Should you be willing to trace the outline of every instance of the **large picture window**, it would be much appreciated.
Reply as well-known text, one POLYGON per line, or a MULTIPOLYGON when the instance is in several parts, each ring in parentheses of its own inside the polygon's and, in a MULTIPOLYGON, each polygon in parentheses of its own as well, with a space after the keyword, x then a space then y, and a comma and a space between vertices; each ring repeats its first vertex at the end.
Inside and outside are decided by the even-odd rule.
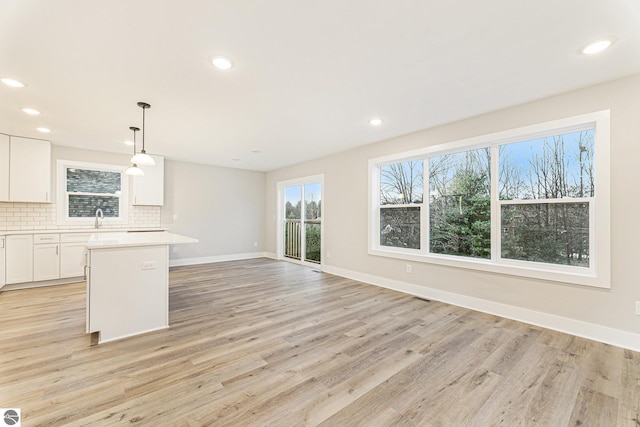
POLYGON ((371 204, 370 223, 370 254, 379 255, 601 287, 610 287, 609 198, 609 112, 605 111, 451 143, 370 161, 371 204))
POLYGON ((58 205, 63 208, 59 210, 59 223, 70 224, 84 224, 95 220, 97 210, 100 209, 106 223, 123 223, 127 221, 127 189, 128 185, 123 167, 100 164, 91 164, 69 161, 58 161, 58 205))

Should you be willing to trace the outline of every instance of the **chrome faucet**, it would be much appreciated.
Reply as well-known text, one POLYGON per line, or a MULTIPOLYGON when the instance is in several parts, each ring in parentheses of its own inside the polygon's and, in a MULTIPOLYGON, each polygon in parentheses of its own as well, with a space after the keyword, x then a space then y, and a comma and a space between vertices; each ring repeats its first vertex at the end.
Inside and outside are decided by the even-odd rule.
POLYGON ((101 222, 104 218, 104 215, 102 209, 98 208, 96 211, 95 216, 95 227, 96 229, 100 227, 101 226, 101 222), (99 220, 100 218, 100 222, 99 220))

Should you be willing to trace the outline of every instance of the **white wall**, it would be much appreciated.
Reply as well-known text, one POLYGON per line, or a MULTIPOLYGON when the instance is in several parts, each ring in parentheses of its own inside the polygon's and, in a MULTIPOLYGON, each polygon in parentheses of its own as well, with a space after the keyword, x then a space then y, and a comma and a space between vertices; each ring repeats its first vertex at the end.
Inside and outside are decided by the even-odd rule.
POLYGON ((324 205, 325 251, 331 251, 331 258, 325 258, 325 270, 491 312, 633 348, 640 349, 640 318, 634 314, 635 300, 640 301, 640 281, 637 270, 640 236, 640 200, 638 196, 636 172, 640 158, 640 74, 631 77, 549 98, 434 128, 267 173, 266 251, 276 253, 276 185, 278 181, 321 173, 325 173, 324 205), (413 262, 413 274, 405 273, 405 261, 367 255, 367 212, 368 160, 372 158, 591 112, 611 109, 611 199, 612 285, 611 290, 605 290, 413 262))
POLYGON ((172 265, 187 263, 206 262, 262 256, 265 249, 265 172, 259 172, 168 160, 165 163, 165 204, 162 210, 162 223, 170 226, 170 231, 199 239, 198 243, 178 246, 178 253, 170 253, 172 265))

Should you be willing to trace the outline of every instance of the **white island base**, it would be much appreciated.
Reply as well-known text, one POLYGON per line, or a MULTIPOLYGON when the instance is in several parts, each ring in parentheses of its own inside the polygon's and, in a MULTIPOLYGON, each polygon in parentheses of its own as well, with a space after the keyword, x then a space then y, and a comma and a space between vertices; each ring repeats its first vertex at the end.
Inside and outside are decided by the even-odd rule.
POLYGON ((169 313, 168 266, 169 244, 191 243, 197 240, 165 232, 152 233, 124 233, 94 234, 88 242, 87 309, 87 333, 98 333, 98 344, 169 327, 169 313))

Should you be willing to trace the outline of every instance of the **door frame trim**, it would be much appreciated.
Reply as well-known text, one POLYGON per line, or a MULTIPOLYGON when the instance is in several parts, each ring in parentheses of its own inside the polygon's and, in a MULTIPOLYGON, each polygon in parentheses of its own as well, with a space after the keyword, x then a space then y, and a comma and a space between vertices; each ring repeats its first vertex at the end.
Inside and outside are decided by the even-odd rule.
POLYGON ((324 174, 317 174, 309 176, 281 181, 276 182, 277 190, 277 201, 276 236, 276 259, 303 265, 322 270, 325 256, 324 251, 324 241, 325 237, 324 222, 324 212, 325 208, 324 197, 325 197, 324 174), (304 186, 313 183, 320 183, 321 189, 321 212, 320 216, 321 220, 321 259, 320 264, 318 264, 302 260, 297 260, 290 258, 284 256, 283 228, 284 212, 284 188, 292 186, 299 185, 303 187, 302 202, 304 204, 304 186))

